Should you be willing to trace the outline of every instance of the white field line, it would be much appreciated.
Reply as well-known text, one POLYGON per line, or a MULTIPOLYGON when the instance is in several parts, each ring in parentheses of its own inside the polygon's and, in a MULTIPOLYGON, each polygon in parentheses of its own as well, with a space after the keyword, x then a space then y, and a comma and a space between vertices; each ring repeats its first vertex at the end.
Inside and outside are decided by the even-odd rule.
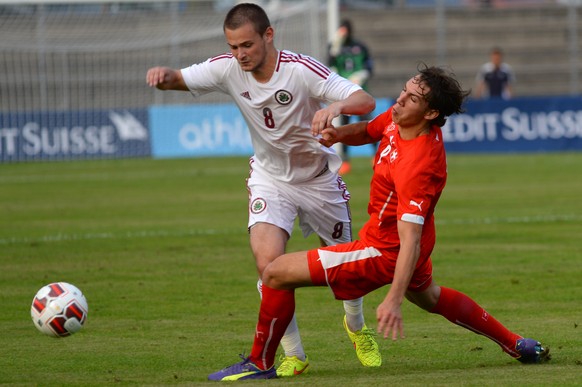
POLYGON ((134 239, 139 238, 162 237, 200 236, 215 235, 232 235, 242 233, 246 233, 245 229, 241 227, 240 229, 223 229, 219 230, 209 229, 199 229, 175 231, 161 230, 148 230, 113 233, 108 232, 98 233, 93 233, 71 234, 62 233, 31 238, 25 237, 0 238, 0 245, 51 242, 57 242, 81 240, 116 239, 134 239))
MULTIPOLYGON (((61 233, 36 237, 8 237, 0 238, 0 245, 57 242, 83 240, 114 239, 130 239, 156 237, 206 236, 207 235, 232 235, 246 233, 244 227, 233 229, 195 229, 175 231, 163 230, 143 230, 115 233, 106 232, 100 233, 89 233, 73 234, 61 233)), ((518 217, 492 218, 457 219, 441 220, 437 220, 437 225, 504 224, 511 223, 524 224, 531 223, 582 222, 582 215, 568 214, 570 215, 547 215, 518 217)))
POLYGON ((571 222, 582 221, 582 215, 572 214, 567 214, 565 215, 541 215, 517 217, 490 217, 471 219, 436 220, 436 225, 452 225, 475 224, 494 224, 517 223, 544 223, 567 222, 571 222))

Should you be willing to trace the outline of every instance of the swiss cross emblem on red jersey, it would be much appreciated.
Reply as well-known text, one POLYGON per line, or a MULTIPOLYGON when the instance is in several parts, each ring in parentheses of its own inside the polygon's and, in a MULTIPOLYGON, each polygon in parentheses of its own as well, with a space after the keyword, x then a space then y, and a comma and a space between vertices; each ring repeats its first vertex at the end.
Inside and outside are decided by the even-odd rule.
POLYGON ((395 161, 397 159, 398 155, 398 152, 395 148, 390 154, 390 161, 391 163, 395 161))
MULTIPOLYGON (((392 164, 397 158, 398 156, 398 151, 396 147, 396 142, 394 134, 389 137, 390 139, 390 145, 391 151, 389 155, 389 159, 392 164)), ((391 126, 394 126, 394 127, 393 131, 395 129, 395 125, 392 122, 391 126)))
POLYGON ((387 157, 391 163, 395 161, 396 160, 398 156, 398 152, 396 148, 396 144, 395 137, 394 135, 390 135, 389 138, 389 143, 380 153, 380 157, 378 160, 378 165, 381 161, 381 160, 387 157))

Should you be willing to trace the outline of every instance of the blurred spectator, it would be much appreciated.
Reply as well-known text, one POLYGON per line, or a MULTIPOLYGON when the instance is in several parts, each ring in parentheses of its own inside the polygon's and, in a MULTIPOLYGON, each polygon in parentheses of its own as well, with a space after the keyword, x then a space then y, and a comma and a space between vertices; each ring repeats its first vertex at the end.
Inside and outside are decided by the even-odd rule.
POLYGON ((500 48, 496 47, 492 49, 490 56, 490 61, 482 65, 476 77, 477 85, 475 95, 478 98, 496 98, 509 99, 513 97, 513 85, 515 81, 515 76, 511 66, 503 62, 503 53, 500 48))
MULTIPOLYGON (((344 19, 341 23, 329 47, 328 59, 330 68, 341 76, 359 85, 367 92, 367 86, 373 70, 372 58, 366 45, 354 38, 352 24, 350 20, 344 19)), ((342 165, 339 171, 340 176, 347 173, 351 170, 349 154, 349 148, 346 144, 341 144, 341 149, 342 165)), ((350 120, 350 116, 341 115, 341 125, 347 125, 350 120)), ((367 120, 371 119, 370 114, 363 116, 358 118, 362 120, 367 120)), ((371 144, 374 148, 374 154, 376 149, 376 144, 371 144)))

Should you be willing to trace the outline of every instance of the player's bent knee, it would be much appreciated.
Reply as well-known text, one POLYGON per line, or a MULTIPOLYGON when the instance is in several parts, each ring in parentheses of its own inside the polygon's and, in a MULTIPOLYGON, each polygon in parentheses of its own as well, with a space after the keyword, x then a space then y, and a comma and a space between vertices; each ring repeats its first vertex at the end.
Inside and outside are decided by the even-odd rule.
POLYGON ((293 280, 292 269, 291 267, 281 260, 282 261, 277 261, 277 260, 267 265, 263 272, 262 279, 264 284, 269 287, 275 289, 290 289, 295 287, 295 281, 293 280))
POLYGON ((255 257, 255 261, 257 269, 261 277, 262 277, 263 274, 265 270, 277 257, 278 256, 268 255, 258 255, 256 256, 255 257))
POLYGON ((282 255, 266 266, 262 276, 263 283, 270 288, 279 289, 293 289, 298 287, 313 286, 307 260, 306 252, 297 252, 283 255, 282 255))
POLYGON ((264 270, 262 274, 262 278, 263 284, 271 288, 276 289, 281 289, 283 284, 281 270, 278 269, 276 264, 272 263, 267 265, 264 270))

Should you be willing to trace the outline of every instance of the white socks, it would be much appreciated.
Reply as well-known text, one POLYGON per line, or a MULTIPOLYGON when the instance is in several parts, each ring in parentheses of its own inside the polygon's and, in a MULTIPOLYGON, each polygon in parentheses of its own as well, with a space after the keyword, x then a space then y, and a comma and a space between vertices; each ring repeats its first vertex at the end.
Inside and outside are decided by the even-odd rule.
POLYGON ((364 327, 363 304, 363 297, 353 300, 343 300, 344 309, 346 314, 346 320, 348 327, 352 333, 360 330, 364 327))
POLYGON ((285 333, 280 342, 286 356, 290 357, 295 356, 301 361, 305 361, 306 356, 303 348, 295 316, 294 314, 293 317, 286 330, 285 333))

